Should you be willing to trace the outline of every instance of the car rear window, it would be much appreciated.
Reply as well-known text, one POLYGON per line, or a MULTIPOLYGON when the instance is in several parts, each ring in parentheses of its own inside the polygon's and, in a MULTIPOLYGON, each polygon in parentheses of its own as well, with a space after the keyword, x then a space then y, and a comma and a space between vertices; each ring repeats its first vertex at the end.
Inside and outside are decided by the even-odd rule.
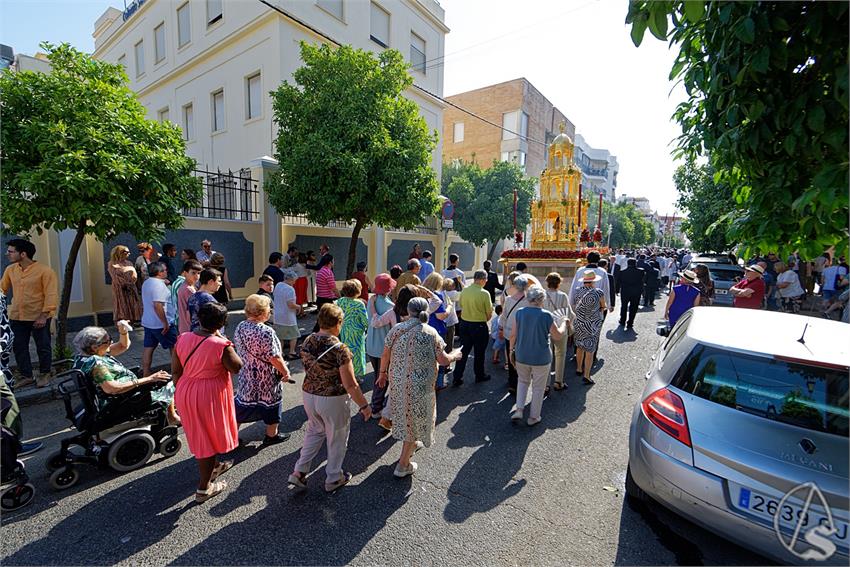
POLYGON ((690 354, 671 383, 675 387, 704 399, 762 417, 817 431, 848 437, 848 403, 848 369, 818 366, 731 352, 699 344, 690 354))
POLYGON ((709 266, 709 271, 713 280, 731 282, 735 281, 735 279, 743 276, 743 271, 739 269, 728 268, 709 266))

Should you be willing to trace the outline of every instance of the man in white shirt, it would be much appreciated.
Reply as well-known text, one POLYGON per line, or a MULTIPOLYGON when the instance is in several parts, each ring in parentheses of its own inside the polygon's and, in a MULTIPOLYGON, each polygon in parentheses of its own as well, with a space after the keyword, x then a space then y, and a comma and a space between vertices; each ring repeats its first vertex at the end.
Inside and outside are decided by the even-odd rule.
POLYGON ((464 272, 458 268, 459 258, 458 254, 449 254, 449 264, 448 268, 442 271, 442 275, 445 277, 453 280, 459 278, 464 286, 466 285, 464 272))
MULTIPOLYGON (((576 289, 582 285, 580 282, 585 271, 591 269, 602 278, 594 283, 594 287, 604 291, 606 302, 610 302, 609 300, 610 294, 608 273, 597 265, 600 259, 599 253, 595 251, 591 251, 586 255, 587 265, 577 269, 570 287, 568 295, 571 306, 575 307, 574 297, 576 289)), ((614 308, 609 304, 608 311, 613 311, 614 308)))
POLYGON ((142 366, 142 376, 149 376, 151 372, 151 365, 154 351, 158 344, 169 351, 173 348, 177 339, 177 328, 174 324, 176 312, 174 304, 170 300, 171 294, 165 283, 167 275, 166 266, 160 262, 153 262, 148 267, 149 277, 143 282, 141 295, 143 308, 141 321, 144 331, 142 366))

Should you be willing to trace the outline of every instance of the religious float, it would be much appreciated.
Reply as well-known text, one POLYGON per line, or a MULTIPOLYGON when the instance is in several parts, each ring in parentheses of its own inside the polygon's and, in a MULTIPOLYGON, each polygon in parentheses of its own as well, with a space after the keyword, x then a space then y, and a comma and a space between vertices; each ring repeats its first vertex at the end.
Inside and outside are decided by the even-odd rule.
POLYGON ((543 282, 548 273, 556 271, 569 282, 579 268, 586 264, 585 255, 592 249, 607 257, 608 249, 595 246, 602 243, 601 224, 602 195, 600 195, 600 217, 594 230, 589 229, 587 222, 589 199, 582 195, 581 172, 574 160, 574 143, 564 131, 564 123, 560 124, 560 133, 548 148, 548 166, 540 175, 539 198, 531 203, 531 231, 530 248, 520 247, 524 240, 523 235, 515 230, 516 247, 503 252, 499 261, 506 277, 520 261, 527 265, 528 271, 543 282))

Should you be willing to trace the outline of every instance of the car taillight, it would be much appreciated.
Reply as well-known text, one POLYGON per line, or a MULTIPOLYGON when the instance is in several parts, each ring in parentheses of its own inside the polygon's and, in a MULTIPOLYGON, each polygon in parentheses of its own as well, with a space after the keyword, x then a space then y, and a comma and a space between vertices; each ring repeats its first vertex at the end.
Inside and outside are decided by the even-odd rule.
POLYGON ((650 421, 668 434, 687 446, 691 448, 691 443, 686 415, 682 398, 665 387, 653 393, 642 402, 643 412, 650 421))

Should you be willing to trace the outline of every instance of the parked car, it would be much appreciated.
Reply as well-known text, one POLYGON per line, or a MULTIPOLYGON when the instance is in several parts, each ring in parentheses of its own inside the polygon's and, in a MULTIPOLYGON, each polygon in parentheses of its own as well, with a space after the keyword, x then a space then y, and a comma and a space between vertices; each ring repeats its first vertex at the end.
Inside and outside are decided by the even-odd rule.
POLYGON ((697 264, 704 264, 708 269, 715 286, 715 295, 713 304, 731 306, 733 302, 733 297, 728 290, 736 283, 736 281, 744 276, 744 272, 743 268, 733 263, 725 256, 718 258, 700 256, 692 259, 687 269, 694 270, 697 264))
POLYGON ((662 344, 646 374, 647 385, 634 410, 630 433, 626 487, 629 498, 650 498, 703 527, 756 552, 782 562, 803 564, 805 550, 830 556, 815 564, 848 564, 848 415, 848 375, 850 359, 850 325, 828 320, 757 310, 732 310, 697 307, 684 314, 662 344))

